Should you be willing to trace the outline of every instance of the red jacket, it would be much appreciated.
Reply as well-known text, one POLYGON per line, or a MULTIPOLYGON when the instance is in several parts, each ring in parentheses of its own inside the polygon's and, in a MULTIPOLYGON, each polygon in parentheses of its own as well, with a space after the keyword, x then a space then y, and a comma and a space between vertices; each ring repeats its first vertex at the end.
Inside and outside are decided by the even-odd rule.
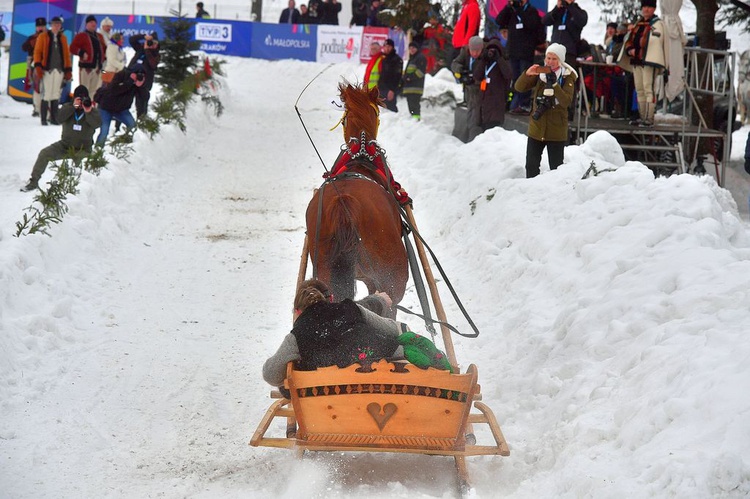
POLYGON ((471 37, 478 35, 481 16, 480 8, 477 0, 464 0, 459 18, 454 28, 452 43, 454 48, 458 49, 462 47, 467 46, 471 37))
POLYGON ((98 60, 94 60, 94 48, 91 37, 88 31, 85 30, 75 35, 70 46, 70 54, 79 56, 79 68, 94 68, 101 69, 103 66, 103 62, 106 58, 106 49, 107 45, 103 37, 100 33, 94 33, 99 43, 99 55, 98 60), (86 54, 85 61, 82 56, 86 54))

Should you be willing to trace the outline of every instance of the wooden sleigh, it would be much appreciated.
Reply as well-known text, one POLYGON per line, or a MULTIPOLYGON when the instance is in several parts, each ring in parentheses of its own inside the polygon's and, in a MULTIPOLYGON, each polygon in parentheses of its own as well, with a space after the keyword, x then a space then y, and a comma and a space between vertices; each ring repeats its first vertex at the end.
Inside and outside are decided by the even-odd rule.
MULTIPOLYGON (((455 459, 459 489, 463 494, 470 489, 466 456, 493 455, 509 456, 510 452, 500 427, 491 409, 482 403, 477 370, 472 363, 464 373, 457 374, 432 368, 422 369, 405 362, 381 360, 369 366, 352 365, 345 368, 328 367, 310 371, 296 370, 293 363, 288 364, 285 385, 291 396, 285 399, 276 389, 270 395, 276 398, 259 424, 249 445, 291 449, 300 457, 307 451, 355 451, 405 453, 451 456, 455 459), (487 425, 494 441, 487 445, 477 445, 474 425, 487 425), (265 435, 277 417, 286 421, 286 436, 269 437, 265 435)), ((417 237, 413 236, 439 320, 447 322, 422 244, 417 237)), ((449 330, 443 326, 442 335, 448 358, 457 373, 455 355, 449 330)), ((304 280, 308 256, 308 247, 306 238, 297 282, 304 280)), ((411 210, 407 206, 407 216, 415 232, 416 228, 411 210)))

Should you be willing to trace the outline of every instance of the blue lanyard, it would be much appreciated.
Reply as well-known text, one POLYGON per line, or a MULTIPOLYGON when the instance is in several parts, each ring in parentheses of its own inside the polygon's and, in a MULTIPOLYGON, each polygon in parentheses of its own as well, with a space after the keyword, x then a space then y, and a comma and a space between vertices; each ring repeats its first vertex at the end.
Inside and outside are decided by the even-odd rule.
POLYGON ((485 69, 484 74, 485 72, 485 78, 487 78, 489 74, 495 66, 497 62, 498 61, 494 61, 489 67, 485 69))
POLYGON ((473 57, 470 57, 469 70, 472 70, 473 68, 473 64, 475 60, 473 57))
MULTIPOLYGON (((516 14, 517 19, 519 23, 522 23, 522 19, 520 15, 518 14, 516 14)), ((528 3, 524 5, 522 10, 525 12, 527 9, 529 5, 528 3)))
POLYGON ((84 116, 85 112, 83 113, 79 116, 77 111, 75 111, 74 114, 74 118, 77 124, 84 116))
POLYGON ((566 10, 562 18, 561 24, 564 25, 566 24, 566 20, 568 15, 568 11, 566 10))

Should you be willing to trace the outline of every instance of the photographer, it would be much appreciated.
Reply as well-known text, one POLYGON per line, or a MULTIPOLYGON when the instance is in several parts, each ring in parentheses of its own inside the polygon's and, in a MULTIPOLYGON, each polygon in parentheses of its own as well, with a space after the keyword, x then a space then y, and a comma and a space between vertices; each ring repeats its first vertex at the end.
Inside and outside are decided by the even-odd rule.
POLYGON ((113 118, 123 123, 130 129, 135 128, 135 121, 129 110, 138 91, 146 84, 146 74, 141 70, 134 72, 125 69, 115 74, 111 83, 106 87, 102 87, 94 97, 101 114, 101 130, 96 142, 97 147, 103 147, 106 141, 109 132, 110 124, 113 118))
POLYGON ((588 14, 573 0, 557 0, 555 8, 545 15, 542 20, 543 25, 553 27, 551 39, 551 43, 558 43, 564 46, 566 49, 567 60, 561 62, 566 62, 571 66, 575 67, 577 55, 577 46, 581 39, 581 32, 586 25, 588 20, 588 14))
POLYGON ((486 48, 473 68, 473 78, 479 85, 477 113, 474 117, 482 131, 495 127, 503 125, 506 106, 512 73, 511 67, 504 55, 500 40, 494 37, 488 42, 486 48))
MULTIPOLYGON (((537 9, 526 0, 512 0, 500 11, 495 20, 500 30, 508 29, 508 36, 507 49, 513 73, 514 81, 533 64, 535 52, 538 46, 543 46, 546 38, 546 32, 541 22, 541 18, 537 9)), ((528 114, 530 108, 529 93, 514 93, 510 106, 510 112, 514 114, 528 114)))
POLYGON ((532 90, 532 109, 529 123, 526 162, 526 177, 531 178, 539 175, 541 159, 544 148, 547 148, 551 171, 563 163, 564 149, 568 139, 568 108, 572 103, 575 83, 577 76, 575 70, 565 62, 566 50, 561 44, 553 43, 547 49, 545 57, 545 66, 533 65, 515 82, 515 89, 520 92, 532 90))
POLYGON ((49 162, 67 157, 71 148, 74 152, 73 156, 75 160, 79 161, 90 153, 93 143, 93 136, 96 130, 101 124, 99 111, 93 105, 85 86, 81 85, 75 89, 73 102, 64 104, 58 111, 58 116, 62 129, 61 140, 50 145, 41 150, 33 167, 30 179, 21 191, 26 192, 37 189, 39 181, 49 162))
POLYGON ((458 56, 452 61, 451 70, 458 83, 463 84, 464 101, 467 107, 467 123, 466 128, 461 127, 459 135, 454 134, 463 140, 465 136, 468 143, 483 131, 479 123, 479 83, 474 80, 473 74, 474 68, 483 52, 484 46, 484 41, 480 36, 475 36, 470 38, 467 46, 461 49, 458 56))
POLYGON ((160 60, 160 51, 158 36, 155 31, 150 34, 145 34, 134 35, 129 38, 129 42, 131 46, 136 52, 128 65, 128 69, 133 73, 142 72, 145 74, 145 83, 141 86, 136 94, 136 109, 138 117, 147 114, 150 95, 150 91, 153 85, 156 70, 160 60))

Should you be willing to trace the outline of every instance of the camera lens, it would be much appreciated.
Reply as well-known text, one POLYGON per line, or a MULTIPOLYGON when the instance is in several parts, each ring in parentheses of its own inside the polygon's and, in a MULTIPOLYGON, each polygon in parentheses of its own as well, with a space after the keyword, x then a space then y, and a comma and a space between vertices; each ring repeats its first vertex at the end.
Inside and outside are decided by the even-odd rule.
POLYGON ((92 105, 92 101, 89 97, 85 97, 82 99, 82 103, 84 107, 89 107, 92 105))

